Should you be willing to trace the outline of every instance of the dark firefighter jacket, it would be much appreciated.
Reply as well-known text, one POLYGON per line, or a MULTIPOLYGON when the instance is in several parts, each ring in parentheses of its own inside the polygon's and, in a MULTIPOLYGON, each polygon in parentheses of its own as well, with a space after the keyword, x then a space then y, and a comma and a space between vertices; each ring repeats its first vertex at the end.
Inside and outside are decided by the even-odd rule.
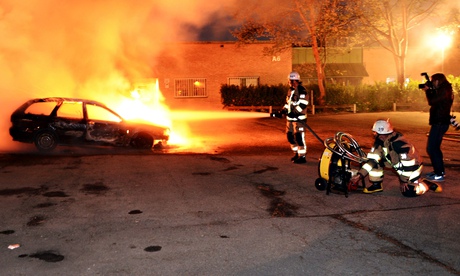
POLYGON ((306 90, 303 86, 299 84, 297 89, 290 89, 287 96, 285 108, 287 113, 287 121, 297 121, 306 120, 307 116, 308 95, 306 90))
POLYGON ((369 161, 363 165, 359 172, 364 178, 373 168, 383 167, 385 163, 394 168, 399 175, 402 182, 407 183, 412 173, 420 168, 422 164, 422 158, 412 144, 408 142, 402 134, 398 132, 394 132, 384 141, 379 140, 377 137, 371 150, 368 154, 369 161))

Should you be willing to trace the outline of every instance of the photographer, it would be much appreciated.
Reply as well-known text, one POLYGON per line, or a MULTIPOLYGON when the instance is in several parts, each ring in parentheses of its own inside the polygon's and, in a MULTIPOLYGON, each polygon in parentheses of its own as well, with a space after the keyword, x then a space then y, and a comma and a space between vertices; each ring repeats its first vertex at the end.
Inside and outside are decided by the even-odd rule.
POLYGON ((447 131, 450 125, 450 121, 451 117, 450 113, 453 101, 453 94, 452 85, 447 80, 445 75, 441 73, 438 73, 431 76, 431 81, 428 81, 421 87, 425 92, 428 103, 430 107, 429 123, 431 127, 429 133, 427 145, 427 153, 429 154, 434 171, 427 174, 426 179, 433 181, 444 181, 445 174, 443 158, 443 154, 441 150, 441 145, 444 135, 447 131))

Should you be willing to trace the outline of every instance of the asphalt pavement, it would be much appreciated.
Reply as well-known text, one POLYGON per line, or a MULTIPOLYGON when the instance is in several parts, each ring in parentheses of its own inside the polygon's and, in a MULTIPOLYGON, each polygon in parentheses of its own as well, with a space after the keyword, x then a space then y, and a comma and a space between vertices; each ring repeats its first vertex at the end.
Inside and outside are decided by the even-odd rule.
POLYGON ((396 174, 385 170, 384 192, 367 195, 358 191, 345 195, 316 190, 315 181, 319 176, 318 165, 324 146, 321 141, 340 131, 351 134, 366 152, 372 143, 371 126, 376 119, 390 118, 396 129, 406 134, 419 150, 425 161, 425 173, 433 170, 425 150, 428 115, 422 112, 395 112, 359 114, 317 114, 308 118, 308 124, 317 136, 308 132, 308 164, 291 164, 291 154, 284 132, 284 120, 250 112, 222 112, 180 120, 181 128, 185 124, 193 144, 187 147, 170 145, 163 150, 142 151, 126 149, 58 147, 54 154, 38 154, 32 146, 24 146, 0 153, 0 275, 460 275, 460 194, 457 132, 450 130, 452 140, 443 141, 446 175, 442 193, 429 192, 417 198, 405 198, 400 194, 396 174))

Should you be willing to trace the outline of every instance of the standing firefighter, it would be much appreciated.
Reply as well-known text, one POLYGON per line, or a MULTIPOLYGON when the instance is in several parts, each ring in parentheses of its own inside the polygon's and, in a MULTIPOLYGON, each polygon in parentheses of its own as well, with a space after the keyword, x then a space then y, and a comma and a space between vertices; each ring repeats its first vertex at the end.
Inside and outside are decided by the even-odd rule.
POLYGON ((290 159, 294 163, 306 163, 307 146, 305 140, 305 136, 307 115, 308 95, 306 89, 301 85, 300 76, 297 72, 292 72, 288 75, 290 88, 287 97, 283 112, 286 114, 287 122, 286 129, 287 139, 291 146, 294 156, 290 159))
POLYGON ((357 175, 352 177, 351 182, 355 184, 361 179, 369 174, 369 180, 372 184, 370 187, 364 188, 363 193, 373 193, 383 191, 382 185, 384 174, 384 167, 393 168, 399 176, 400 186, 400 190, 403 195, 407 197, 413 197, 424 194, 426 191, 431 190, 437 192, 442 192, 442 187, 434 183, 429 186, 419 180, 423 168, 422 159, 415 147, 405 139, 401 133, 395 132, 389 120, 377 120, 374 124, 372 130, 374 134, 375 138, 374 144, 367 156, 369 161, 362 166, 357 175))

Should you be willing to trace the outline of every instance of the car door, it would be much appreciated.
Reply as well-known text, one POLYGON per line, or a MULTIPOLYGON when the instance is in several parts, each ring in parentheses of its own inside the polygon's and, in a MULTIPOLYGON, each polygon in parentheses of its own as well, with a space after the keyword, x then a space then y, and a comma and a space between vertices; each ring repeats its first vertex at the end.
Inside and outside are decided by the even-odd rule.
POLYGON ((121 145, 125 144, 126 138, 126 131, 122 127, 121 123, 122 119, 119 115, 106 108, 106 107, 91 103, 85 103, 87 118, 87 132, 85 137, 88 141, 96 143, 104 144, 121 145))
POLYGON ((79 143, 83 141, 86 130, 86 124, 84 119, 83 106, 82 102, 78 101, 64 101, 57 105, 57 108, 54 119, 52 121, 52 125, 59 137, 60 143, 79 143))

